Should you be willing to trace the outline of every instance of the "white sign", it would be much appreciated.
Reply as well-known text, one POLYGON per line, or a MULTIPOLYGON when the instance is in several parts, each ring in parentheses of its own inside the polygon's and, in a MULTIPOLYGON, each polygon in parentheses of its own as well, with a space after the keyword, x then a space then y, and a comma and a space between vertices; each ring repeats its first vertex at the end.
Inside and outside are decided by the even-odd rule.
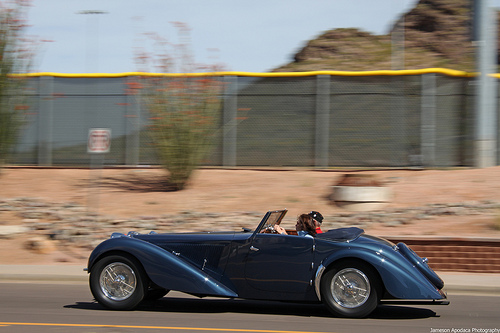
POLYGON ((111 139, 111 129, 99 128, 95 128, 93 129, 89 129, 88 143, 88 147, 87 152, 90 153, 107 153, 110 151, 111 139))

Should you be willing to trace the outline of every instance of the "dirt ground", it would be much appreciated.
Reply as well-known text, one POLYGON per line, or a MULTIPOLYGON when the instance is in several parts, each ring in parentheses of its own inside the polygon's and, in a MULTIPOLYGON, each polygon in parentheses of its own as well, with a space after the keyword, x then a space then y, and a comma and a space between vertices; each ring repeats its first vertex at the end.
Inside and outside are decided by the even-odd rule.
MULTIPOLYGON (((91 211, 120 218, 127 218, 139 216, 157 216, 185 211, 224 213, 229 212, 265 212, 269 210, 287 208, 289 212, 283 223, 292 227, 297 214, 314 210, 320 211, 328 222, 329 216, 347 211, 336 206, 329 198, 332 192, 332 186, 343 176, 354 171, 268 170, 236 170, 204 169, 196 171, 188 187, 179 192, 165 192, 161 185, 165 175, 163 170, 154 168, 138 169, 109 169, 99 170, 75 169, 5 168, 0 175, 0 199, 27 197, 49 202, 75 202, 87 207, 91 211)), ((355 174, 371 174, 380 182, 391 188, 394 194, 393 200, 384 209, 415 207, 430 204, 478 202, 485 200, 500 202, 500 166, 481 169, 362 171, 355 174)), ((458 237, 483 237, 500 239, 500 210, 479 215, 441 216, 412 223, 392 226, 382 223, 372 223, 364 228, 366 232, 380 236, 435 236, 458 237)), ((45 263, 55 258, 34 255, 22 246, 22 236, 11 239, 0 239, 0 264, 12 263, 23 264, 45 263)), ((0 211, 0 225, 15 225, 24 222, 9 212, 0 211)), ((77 263, 86 263, 81 257, 77 263)))

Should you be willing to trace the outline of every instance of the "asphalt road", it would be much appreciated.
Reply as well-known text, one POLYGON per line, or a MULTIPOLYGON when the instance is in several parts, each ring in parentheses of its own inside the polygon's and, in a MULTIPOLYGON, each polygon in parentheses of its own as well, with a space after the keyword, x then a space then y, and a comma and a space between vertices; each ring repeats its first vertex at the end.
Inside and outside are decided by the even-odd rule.
POLYGON ((435 305, 381 305, 368 319, 342 319, 332 317, 323 306, 315 304, 306 304, 236 300, 209 298, 199 299, 179 293, 171 293, 161 300, 145 305, 134 311, 119 312, 106 310, 94 302, 86 284, 78 284, 0 283, 0 332, 170 332, 256 332, 260 333, 273 332, 371 332, 474 332, 497 333, 500 328, 500 296, 482 296, 450 295, 451 304, 447 306, 435 305), (498 329, 489 332, 483 329, 498 329))

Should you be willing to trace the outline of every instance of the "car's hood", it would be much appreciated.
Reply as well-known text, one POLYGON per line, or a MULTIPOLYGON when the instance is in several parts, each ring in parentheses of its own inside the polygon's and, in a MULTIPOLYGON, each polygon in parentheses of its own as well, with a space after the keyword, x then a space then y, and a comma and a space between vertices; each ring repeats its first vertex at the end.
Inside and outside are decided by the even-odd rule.
POLYGON ((195 232, 191 233, 182 233, 148 234, 138 234, 131 236, 134 238, 140 239, 144 241, 156 244, 161 243, 167 243, 171 242, 180 243, 196 243, 209 242, 209 243, 221 241, 230 241, 234 238, 235 234, 239 234, 242 232, 195 232))

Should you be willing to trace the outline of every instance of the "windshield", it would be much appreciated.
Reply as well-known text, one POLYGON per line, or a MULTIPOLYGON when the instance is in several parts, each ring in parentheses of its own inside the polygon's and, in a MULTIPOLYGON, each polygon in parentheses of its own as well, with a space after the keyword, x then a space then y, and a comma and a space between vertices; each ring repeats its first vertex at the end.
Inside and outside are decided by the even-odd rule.
POLYGON ((286 214, 288 210, 278 210, 276 211, 269 211, 265 216, 262 222, 261 222, 259 230, 256 231, 259 232, 268 228, 272 227, 277 224, 279 225, 286 214))

